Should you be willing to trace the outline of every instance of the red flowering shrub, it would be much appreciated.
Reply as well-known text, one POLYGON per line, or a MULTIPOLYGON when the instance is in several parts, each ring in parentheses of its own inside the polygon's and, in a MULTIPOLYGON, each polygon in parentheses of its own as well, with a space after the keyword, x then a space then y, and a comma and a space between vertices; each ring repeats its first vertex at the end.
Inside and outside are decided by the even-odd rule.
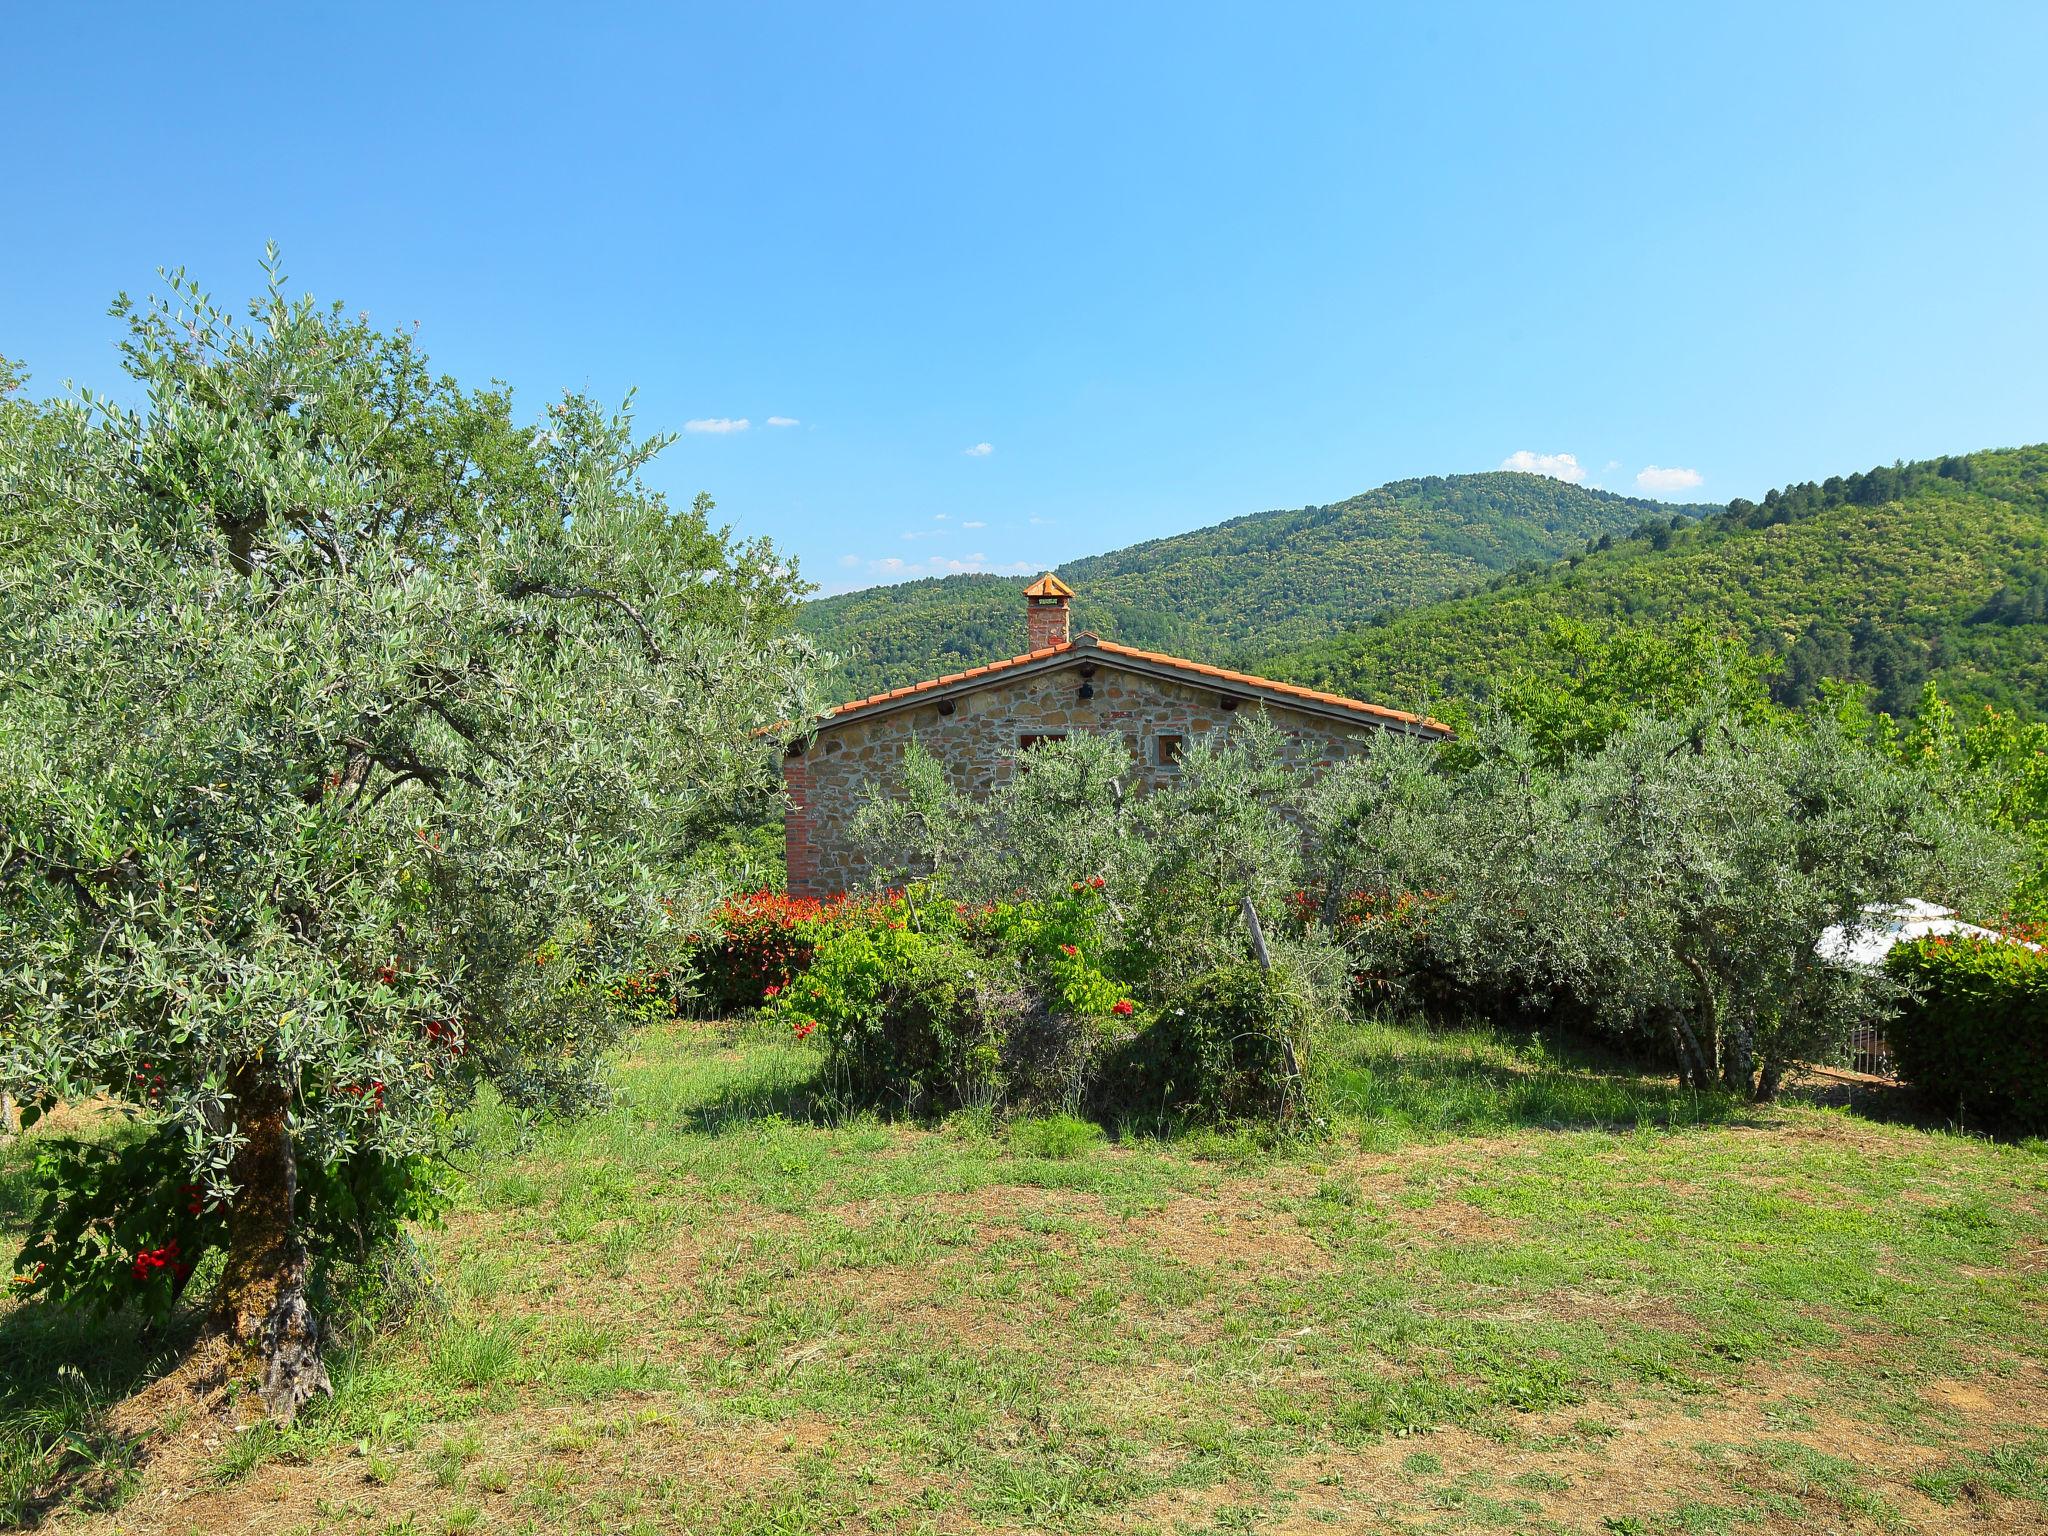
POLYGON ((787 995, 793 982, 809 970, 821 943, 834 934, 869 929, 901 931, 913 923, 922 930, 965 933, 985 923, 994 908, 968 906, 938 898, 935 892, 908 893, 898 890, 867 897, 844 896, 821 900, 762 889, 726 898, 712 914, 703 933, 692 937, 699 992, 710 1013, 729 1014, 751 1009, 787 995))
POLYGON ((713 914, 695 952, 700 991, 713 1013, 730 1013, 752 1008, 783 992, 809 965, 817 946, 843 904, 764 890, 728 897, 713 914))

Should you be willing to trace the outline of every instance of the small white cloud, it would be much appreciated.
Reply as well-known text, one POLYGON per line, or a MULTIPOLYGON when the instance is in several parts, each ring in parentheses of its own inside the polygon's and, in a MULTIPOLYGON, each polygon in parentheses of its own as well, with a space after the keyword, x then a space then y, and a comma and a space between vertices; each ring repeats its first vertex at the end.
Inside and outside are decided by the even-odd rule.
POLYGON ((684 428, 686 432, 708 434, 727 434, 746 431, 751 426, 748 418, 704 418, 685 421, 684 428))
POLYGON ((841 556, 838 563, 843 567, 850 568, 858 568, 862 563, 862 557, 856 554, 849 553, 841 556))
POLYGON ((777 415, 772 415, 766 419, 766 425, 772 428, 785 428, 798 426, 801 422, 796 418, 777 415))
POLYGON ((1621 461, 1613 459, 1609 459, 1603 467, 1603 473, 1610 473, 1622 467, 1621 461))
POLYGON ((1542 454, 1526 450, 1518 450, 1510 455, 1498 466, 1500 470, 1539 474, 1571 483, 1579 483, 1585 479, 1586 471, 1572 453, 1542 454))
POLYGON ((1679 467, 1661 467, 1651 463, 1635 476, 1637 487, 1653 494, 1665 494, 1697 487, 1703 483, 1703 476, 1696 469, 1679 467))
POLYGON ((941 512, 932 514, 932 520, 941 522, 949 520, 950 514, 941 512))
POLYGON ((964 450, 964 455, 974 457, 986 457, 992 455, 994 451, 993 445, 988 442, 980 442, 964 450))
POLYGON ((986 521, 976 520, 972 520, 961 523, 962 529, 981 529, 987 526, 986 521))
POLYGON ((1040 516, 1034 515, 1029 517, 1028 521, 1031 526, 1045 526, 1050 524, 1053 520, 1040 516))

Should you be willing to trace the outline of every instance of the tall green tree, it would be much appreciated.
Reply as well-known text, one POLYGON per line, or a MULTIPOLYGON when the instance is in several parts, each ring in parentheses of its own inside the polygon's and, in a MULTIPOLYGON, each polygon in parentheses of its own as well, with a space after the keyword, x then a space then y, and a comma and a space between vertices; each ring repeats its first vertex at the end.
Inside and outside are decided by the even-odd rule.
MULTIPOLYGON (((809 712, 807 651, 786 629, 802 584, 766 542, 743 542, 647 488, 640 473, 665 440, 636 437, 630 415, 570 394, 526 422, 503 386, 467 390, 432 372, 412 339, 288 293, 271 254, 267 290, 239 316, 175 273, 163 298, 116 304, 134 408, 91 397, 32 404, 10 370, 0 419, 0 1085, 34 1112, 55 1098, 109 1096, 180 1141, 197 1230, 226 1249, 213 1327, 253 1361, 269 1411, 286 1418, 326 1383, 309 1289, 305 1179, 363 1159, 399 1166, 437 1146, 449 1111, 485 1080, 530 1105, 576 1105, 589 1095, 614 1023, 558 954, 625 964, 654 936, 696 842, 770 767, 750 734, 762 722, 809 712)), ((141 1255, 107 1251, 102 1264, 152 1274, 141 1255)))

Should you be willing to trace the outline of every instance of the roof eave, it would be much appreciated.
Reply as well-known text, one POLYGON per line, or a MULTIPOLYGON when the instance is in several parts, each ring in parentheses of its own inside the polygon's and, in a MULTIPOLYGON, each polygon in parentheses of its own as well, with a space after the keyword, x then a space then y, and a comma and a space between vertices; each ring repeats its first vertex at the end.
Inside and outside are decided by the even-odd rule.
POLYGON ((1095 642, 1093 635, 1084 635, 1060 647, 976 669, 940 686, 922 686, 841 706, 819 719, 812 728, 820 731, 857 720, 877 719, 908 709, 938 703, 1000 683, 1029 678, 1091 661, 1231 696, 1244 697, 1314 717, 1396 731, 1433 739, 1446 739, 1453 733, 1442 723, 1361 703, 1354 707, 1303 696, 1243 673, 1222 677, 1206 675, 1191 664, 1179 666, 1095 642))

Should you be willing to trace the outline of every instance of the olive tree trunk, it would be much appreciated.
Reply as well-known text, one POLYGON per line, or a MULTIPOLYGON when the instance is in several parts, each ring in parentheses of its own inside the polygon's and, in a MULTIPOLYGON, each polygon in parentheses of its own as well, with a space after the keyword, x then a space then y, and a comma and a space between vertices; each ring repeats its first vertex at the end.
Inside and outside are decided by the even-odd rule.
POLYGON ((316 1391, 333 1392, 320 1353, 320 1326, 305 1297, 310 1260, 294 1225, 296 1162, 289 1121, 289 1095, 284 1085, 256 1064, 239 1069, 230 1080, 242 1140, 229 1170, 237 1191, 229 1212, 227 1257, 216 1307, 216 1321, 232 1343, 249 1353, 260 1371, 259 1396, 272 1418, 287 1423, 316 1391))

